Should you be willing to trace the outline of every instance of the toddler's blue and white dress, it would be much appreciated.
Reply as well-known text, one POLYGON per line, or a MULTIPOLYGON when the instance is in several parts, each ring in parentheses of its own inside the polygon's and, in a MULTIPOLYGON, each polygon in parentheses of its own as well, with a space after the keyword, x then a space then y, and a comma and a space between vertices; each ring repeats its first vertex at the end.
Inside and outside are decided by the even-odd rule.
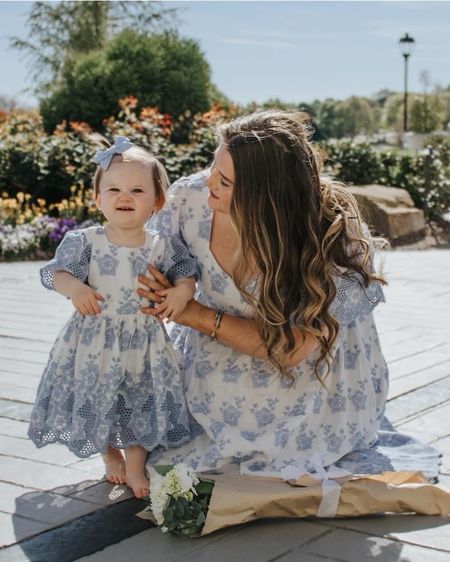
POLYGON ((55 271, 67 271, 88 284, 106 298, 104 302, 99 301, 101 312, 98 316, 74 313, 59 335, 53 347, 39 387, 29 429, 29 436, 38 447, 55 442, 63 443, 80 458, 108 450, 108 446, 123 448, 139 445, 149 451, 156 448, 177 447, 189 440, 190 436, 183 387, 174 351, 164 328, 154 317, 146 315, 139 310, 142 301, 137 294, 138 275, 146 273, 149 262, 165 273, 170 280, 195 275, 197 266, 180 240, 174 237, 162 237, 147 230, 144 245, 134 248, 122 247, 109 242, 103 227, 98 226, 68 232, 58 248, 54 259, 41 269, 41 281, 48 288, 53 288, 53 275, 55 271))

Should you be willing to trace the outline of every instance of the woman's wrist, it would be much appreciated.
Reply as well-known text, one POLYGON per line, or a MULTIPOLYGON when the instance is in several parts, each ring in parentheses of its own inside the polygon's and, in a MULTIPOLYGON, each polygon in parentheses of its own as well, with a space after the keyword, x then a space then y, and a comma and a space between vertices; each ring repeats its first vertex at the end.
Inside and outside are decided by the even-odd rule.
POLYGON ((194 299, 192 299, 181 314, 177 319, 177 323, 178 323, 184 326, 192 328, 202 333, 209 334, 213 331, 216 311, 200 303, 194 299))

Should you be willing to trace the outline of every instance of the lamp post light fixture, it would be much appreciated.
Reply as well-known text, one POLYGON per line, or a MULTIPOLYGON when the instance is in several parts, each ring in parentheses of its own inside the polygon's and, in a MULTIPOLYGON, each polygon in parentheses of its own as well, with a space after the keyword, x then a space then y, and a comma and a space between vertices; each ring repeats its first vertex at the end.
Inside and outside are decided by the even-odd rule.
POLYGON ((415 40, 405 32, 405 35, 399 39, 399 43, 400 51, 404 58, 404 110, 403 127, 405 134, 408 130, 408 113, 407 109, 408 95, 407 87, 408 69, 408 57, 412 54, 415 44, 415 40))

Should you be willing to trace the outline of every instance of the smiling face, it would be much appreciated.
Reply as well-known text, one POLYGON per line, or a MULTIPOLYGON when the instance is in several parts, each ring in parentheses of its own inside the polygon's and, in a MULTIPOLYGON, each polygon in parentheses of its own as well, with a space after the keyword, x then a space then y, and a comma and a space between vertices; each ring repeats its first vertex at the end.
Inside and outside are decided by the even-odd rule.
POLYGON ((217 211, 229 214, 233 194, 234 180, 235 178, 233 161, 229 151, 223 145, 219 145, 215 152, 214 160, 210 168, 210 173, 206 180, 206 185, 210 190, 210 194, 208 198, 208 204, 213 211, 217 211))
POLYGON ((153 212, 159 208, 161 202, 157 199, 153 182, 153 174, 148 164, 136 161, 113 161, 107 170, 103 172, 99 184, 99 189, 95 199, 96 206, 103 214, 109 223, 114 227, 127 230, 143 227, 153 212))

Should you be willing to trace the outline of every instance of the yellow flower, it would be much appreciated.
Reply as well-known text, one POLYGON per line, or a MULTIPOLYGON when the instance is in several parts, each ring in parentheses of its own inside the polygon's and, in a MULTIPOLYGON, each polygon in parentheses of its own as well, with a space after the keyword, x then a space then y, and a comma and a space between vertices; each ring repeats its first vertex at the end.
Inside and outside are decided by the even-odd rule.
POLYGON ((22 192, 18 192, 16 196, 17 199, 21 204, 24 200, 24 193, 22 192))

